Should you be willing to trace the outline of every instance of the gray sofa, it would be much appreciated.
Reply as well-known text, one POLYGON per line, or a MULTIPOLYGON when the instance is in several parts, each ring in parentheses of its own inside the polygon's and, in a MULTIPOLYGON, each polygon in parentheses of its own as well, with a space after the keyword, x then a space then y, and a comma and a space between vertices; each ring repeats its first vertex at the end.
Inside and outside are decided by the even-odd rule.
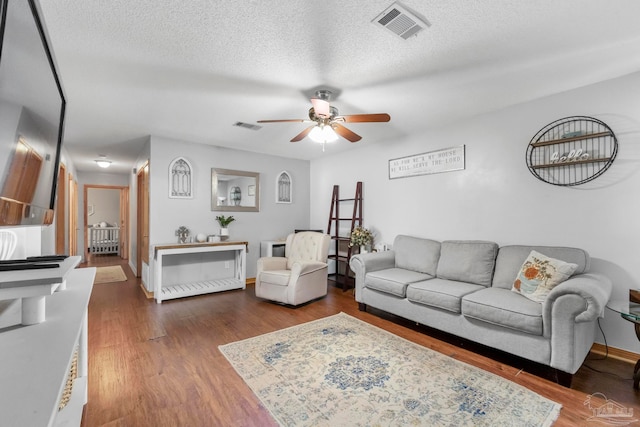
POLYGON ((362 311, 369 306, 397 315, 415 322, 555 368, 559 383, 570 385, 572 375, 579 369, 594 342, 598 317, 602 317, 612 289, 611 280, 601 275, 588 273, 590 260, 587 252, 577 248, 533 246, 499 246, 495 243, 483 241, 439 241, 400 235, 394 239, 393 250, 356 255, 351 258, 350 265, 355 274, 355 297, 362 311), (542 303, 535 302, 512 290, 513 284, 532 249, 549 257, 578 265, 571 278, 554 287, 542 303))

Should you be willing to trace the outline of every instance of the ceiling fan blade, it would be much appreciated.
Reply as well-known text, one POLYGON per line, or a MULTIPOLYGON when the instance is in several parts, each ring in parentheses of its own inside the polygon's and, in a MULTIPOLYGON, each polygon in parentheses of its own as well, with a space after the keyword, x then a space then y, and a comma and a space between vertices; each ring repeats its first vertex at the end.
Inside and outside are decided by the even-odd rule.
POLYGON ((314 125, 307 128, 297 135, 292 139, 291 138, 291 142, 297 142, 305 138, 308 134, 316 125, 314 123, 314 125))
POLYGON ((310 100, 313 106, 316 115, 322 117, 329 117, 331 113, 330 112, 330 105, 328 101, 321 99, 315 98, 313 98, 310 100))
POLYGON ((288 122, 303 122, 307 120, 305 119, 284 119, 280 120, 258 120, 257 123, 269 123, 288 122))
POLYGON ((353 143, 359 141, 362 137, 353 132, 347 128, 337 123, 333 123, 332 126, 336 133, 353 143))
POLYGON ((383 113, 377 114, 361 114, 349 115, 341 116, 344 122, 348 123, 371 122, 387 122, 391 120, 389 114, 383 113))

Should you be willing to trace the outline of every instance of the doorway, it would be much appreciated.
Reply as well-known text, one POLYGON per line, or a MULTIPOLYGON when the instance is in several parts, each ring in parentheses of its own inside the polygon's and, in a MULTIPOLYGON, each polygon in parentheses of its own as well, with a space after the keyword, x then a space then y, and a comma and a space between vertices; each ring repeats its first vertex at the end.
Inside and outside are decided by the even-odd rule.
POLYGON ((129 227, 129 188, 121 186, 94 185, 86 184, 84 188, 84 211, 85 251, 89 257, 95 254, 114 254, 123 259, 128 259, 129 243, 128 231, 129 227))

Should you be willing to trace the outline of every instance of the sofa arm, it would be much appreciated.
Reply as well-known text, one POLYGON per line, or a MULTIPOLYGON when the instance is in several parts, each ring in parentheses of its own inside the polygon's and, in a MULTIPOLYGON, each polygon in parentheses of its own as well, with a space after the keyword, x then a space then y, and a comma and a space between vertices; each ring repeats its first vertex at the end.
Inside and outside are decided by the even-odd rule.
POLYGON ((355 282, 355 297, 356 301, 361 302, 360 294, 364 286, 364 279, 366 274, 373 271, 376 271, 395 267, 395 253, 392 249, 388 251, 385 251, 361 254, 351 257, 349 264, 350 268, 354 272, 356 277, 355 282))
POLYGON ((554 306, 557 302, 562 300, 561 297, 567 295, 576 295, 580 297, 584 300, 584 309, 579 312, 575 313, 575 323, 588 322, 604 316, 605 307, 610 297, 612 289, 612 283, 607 277, 593 273, 588 273, 575 276, 555 287, 548 295, 543 305, 543 321, 546 325, 548 319, 552 323, 552 310, 555 310, 554 306))
POLYGON ((542 307, 544 336, 550 339, 551 354, 549 365, 554 368, 572 374, 578 370, 593 344, 595 336, 595 321, 599 316, 603 316, 605 307, 611 293, 612 285, 609 279, 601 275, 589 273, 575 276, 554 288, 549 294, 542 307))

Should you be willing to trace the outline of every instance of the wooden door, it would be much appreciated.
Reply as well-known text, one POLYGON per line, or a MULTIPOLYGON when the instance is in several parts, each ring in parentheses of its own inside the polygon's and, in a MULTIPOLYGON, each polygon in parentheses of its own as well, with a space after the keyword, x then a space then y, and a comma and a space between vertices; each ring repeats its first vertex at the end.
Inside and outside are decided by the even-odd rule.
POLYGON ((4 197, 24 203, 29 204, 32 202, 36 189, 43 162, 43 158, 29 145, 23 137, 20 137, 15 152, 10 164, 9 169, 2 193, 4 197))
POLYGON ((129 237, 129 201, 129 188, 128 187, 120 189, 120 242, 121 246, 120 250, 120 254, 123 259, 128 259, 129 243, 128 245, 129 237))
POLYGON ((143 262, 149 265, 149 163, 147 162, 139 171, 137 175, 137 260, 136 264, 138 277, 141 276, 143 262))
POLYGON ((77 183, 74 179, 72 174, 69 174, 69 255, 74 256, 78 254, 77 246, 78 226, 78 209, 77 192, 78 190, 77 183))
POLYGON ((66 166, 61 162, 59 169, 57 184, 57 195, 55 213, 56 214, 55 231, 56 235, 55 240, 55 254, 66 254, 67 224, 66 213, 67 201, 66 199, 67 193, 66 189, 67 185, 66 166))

